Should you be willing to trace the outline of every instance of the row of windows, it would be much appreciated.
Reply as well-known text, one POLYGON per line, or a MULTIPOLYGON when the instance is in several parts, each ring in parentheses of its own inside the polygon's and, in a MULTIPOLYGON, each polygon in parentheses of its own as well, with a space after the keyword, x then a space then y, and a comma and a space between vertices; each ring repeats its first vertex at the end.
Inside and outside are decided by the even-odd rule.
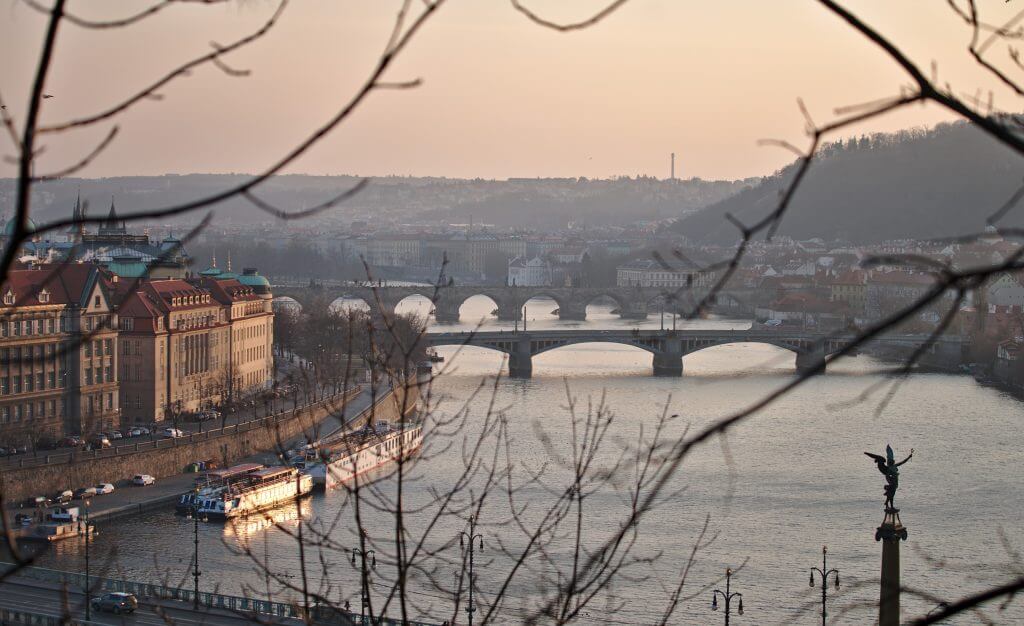
POLYGON ((4 395, 42 391, 64 387, 64 372, 59 376, 53 371, 44 373, 40 372, 35 374, 17 375, 9 377, 5 376, 0 377, 0 395, 4 395))
POLYGON ((84 385, 89 385, 116 382, 113 374, 113 370, 112 366, 108 365, 105 367, 98 367, 94 368, 90 367, 85 367, 84 385))
POLYGON ((235 330, 233 338, 235 342, 247 339, 266 336, 269 325, 256 325, 235 330))
POLYGON ((51 343, 49 344, 38 344, 33 346, 29 346, 8 348, 0 348, 0 363, 17 362, 24 360, 34 359, 39 360, 45 356, 48 359, 52 358, 56 351, 56 344, 51 343))
POLYGON ((56 417, 58 414, 58 405, 55 400, 49 400, 48 402, 42 401, 35 403, 30 403, 4 406, 0 408, 0 423, 6 424, 13 423, 27 422, 48 417, 56 417))
POLYGON ((104 340, 87 341, 82 344, 82 348, 86 357, 109 355, 111 355, 113 350, 112 339, 102 339, 104 340))
MULTIPOLYGON (((28 336, 48 334, 54 334, 56 331, 56 325, 55 318, 51 317, 46 319, 24 320, 5 322, 0 323, 0 337, 19 336, 28 336)), ((61 322, 65 322, 66 318, 61 318, 61 322)), ((62 323, 62 332, 64 324, 62 323)))
POLYGON ((251 361, 261 359, 266 357, 266 345, 259 345, 237 352, 236 351, 235 359, 239 364, 251 362, 251 361), (245 359, 240 359, 238 355, 244 355, 245 359))

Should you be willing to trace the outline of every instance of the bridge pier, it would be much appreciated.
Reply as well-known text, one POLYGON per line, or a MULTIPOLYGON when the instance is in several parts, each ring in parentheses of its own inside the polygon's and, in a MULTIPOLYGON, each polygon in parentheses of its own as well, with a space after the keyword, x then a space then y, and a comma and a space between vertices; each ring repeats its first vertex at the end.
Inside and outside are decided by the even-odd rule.
POLYGON ((435 320, 439 323, 457 323, 460 318, 460 308, 459 304, 443 299, 439 299, 434 305, 434 310, 435 320))
POLYGON ((682 377, 683 373, 683 354, 674 352, 672 353, 655 353, 653 360, 653 372, 655 377, 682 377))
POLYGON ((821 366, 821 374, 826 370, 824 365, 826 356, 824 348, 820 346, 804 352, 798 352, 796 358, 796 369, 798 374, 805 374, 810 372, 821 366))
POLYGON ((527 338, 518 341, 513 351, 509 353, 508 365, 509 377, 520 379, 528 379, 532 377, 532 364, 531 341, 527 338))
POLYGON ((636 302, 632 302, 620 308, 620 318, 634 320, 643 320, 648 318, 648 307, 646 301, 638 301, 636 302))
POLYGON ((524 303, 516 301, 504 301, 498 303, 498 321, 522 321, 522 309, 524 303))
POLYGON ((573 302, 569 302, 565 304, 559 303, 559 320, 580 321, 586 321, 586 303, 573 302))

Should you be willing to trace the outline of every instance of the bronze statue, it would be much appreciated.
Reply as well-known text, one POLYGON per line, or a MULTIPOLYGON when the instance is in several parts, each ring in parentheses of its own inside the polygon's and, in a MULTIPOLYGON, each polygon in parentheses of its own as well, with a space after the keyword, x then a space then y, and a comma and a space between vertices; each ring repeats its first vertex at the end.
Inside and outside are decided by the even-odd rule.
POLYGON ((894 454, 891 446, 887 445, 885 457, 866 452, 864 454, 873 459, 877 466, 879 471, 885 476, 887 483, 884 489, 886 510, 895 510, 893 499, 898 488, 899 476, 899 466, 904 464, 912 458, 914 451, 912 447, 910 453, 903 461, 896 463, 894 459, 894 454))

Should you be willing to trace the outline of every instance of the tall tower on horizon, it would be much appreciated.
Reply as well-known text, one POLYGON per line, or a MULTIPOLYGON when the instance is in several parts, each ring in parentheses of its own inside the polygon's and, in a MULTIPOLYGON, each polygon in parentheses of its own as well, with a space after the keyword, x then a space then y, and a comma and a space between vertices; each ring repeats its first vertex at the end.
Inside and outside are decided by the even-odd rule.
POLYGON ((675 153, 672 151, 671 156, 670 164, 671 162, 670 171, 670 180, 676 180, 675 171, 675 153))

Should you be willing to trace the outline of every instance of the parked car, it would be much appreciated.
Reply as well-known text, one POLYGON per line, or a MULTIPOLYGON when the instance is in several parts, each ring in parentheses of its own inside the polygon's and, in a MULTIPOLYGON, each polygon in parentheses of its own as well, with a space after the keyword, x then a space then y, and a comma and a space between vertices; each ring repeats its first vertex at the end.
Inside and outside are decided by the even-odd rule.
POLYGON ((187 436, 187 433, 179 429, 175 428, 165 428, 161 433, 163 437, 172 438, 178 438, 187 436))
POLYGON ((133 484, 137 486, 144 486, 151 485, 155 483, 155 478, 150 475, 144 474, 140 474, 134 476, 132 480, 133 484))
POLYGON ((58 442, 59 447, 77 447, 81 446, 83 442, 80 437, 74 436, 70 436, 64 438, 58 442))
POLYGON ((113 430, 107 435, 109 440, 117 440, 123 438, 123 437, 122 433, 116 430, 113 430))
POLYGON ((770 327, 777 327, 782 325, 783 321, 780 319, 769 319, 764 322, 764 325, 770 327))
POLYGON ((95 487, 83 487, 75 491, 74 494, 75 499, 84 499, 90 497, 94 497, 97 495, 97 491, 95 487))
POLYGON ((114 485, 110 483, 100 483, 95 486, 96 494, 99 495, 104 495, 109 494, 115 491, 114 485))
POLYGON ((135 427, 130 429, 129 434, 130 437, 137 437, 147 435, 150 433, 149 429, 141 427, 135 427))
POLYGON ((23 507, 33 508, 34 507, 45 507, 50 505, 49 499, 45 496, 36 496, 34 497, 30 497, 23 501, 21 505, 23 507))
POLYGON ((138 606, 138 602, 134 594, 121 592, 109 592, 92 599, 91 604, 93 609, 100 611, 108 611, 117 614, 134 612, 138 606))
POLYGON ((74 493, 70 490, 63 490, 54 495, 53 499, 52 499, 55 504, 66 504, 70 502, 74 497, 74 493))
POLYGON ((104 434, 99 433, 89 438, 89 444, 94 448, 108 448, 112 446, 112 445, 108 437, 104 434))

